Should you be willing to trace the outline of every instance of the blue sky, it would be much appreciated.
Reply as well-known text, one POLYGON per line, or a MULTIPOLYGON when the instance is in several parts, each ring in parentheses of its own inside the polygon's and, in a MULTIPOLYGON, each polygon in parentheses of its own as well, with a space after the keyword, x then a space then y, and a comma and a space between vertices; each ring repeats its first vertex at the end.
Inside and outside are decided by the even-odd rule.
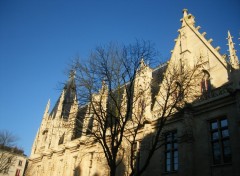
POLYGON ((187 8, 195 17, 196 24, 202 27, 200 31, 207 32, 206 38, 213 38, 213 46, 221 46, 221 54, 227 53, 227 32, 229 29, 234 38, 236 50, 240 50, 239 44, 240 22, 240 1, 238 0, 168 0, 80 0, 76 1, 48 0, 24 0, 20 1, 8 0, 0 0, 0 130, 5 129, 17 135, 19 138, 18 144, 24 149, 26 154, 30 154, 31 147, 42 118, 46 104, 49 98, 51 99, 51 107, 53 107, 61 91, 60 88, 62 83, 67 80, 66 70, 72 59, 78 55, 82 58, 86 58, 92 49, 101 44, 106 44, 112 41, 128 44, 137 39, 149 40, 155 43, 156 47, 160 54, 159 62, 170 57, 170 50, 172 50, 174 45, 174 40, 177 36, 177 31, 180 27, 180 18, 182 18, 182 9, 187 8))

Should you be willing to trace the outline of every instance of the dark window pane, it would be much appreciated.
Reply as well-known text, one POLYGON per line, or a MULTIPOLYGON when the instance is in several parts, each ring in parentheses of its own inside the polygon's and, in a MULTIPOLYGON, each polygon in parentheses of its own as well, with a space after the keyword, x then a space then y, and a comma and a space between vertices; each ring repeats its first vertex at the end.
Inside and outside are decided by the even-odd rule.
POLYGON ((227 127, 228 126, 227 119, 223 119, 222 121, 221 119, 220 125, 221 123, 221 127, 227 127))
POLYGON ((174 158, 173 164, 174 162, 175 164, 178 163, 178 158, 174 158))
POLYGON ((178 149, 177 139, 177 135, 176 131, 169 133, 165 135, 165 166, 165 170, 166 172, 173 171, 178 169, 178 152, 177 147, 178 149))
POLYGON ((230 147, 230 141, 228 140, 223 140, 223 147, 225 148, 226 147, 230 147))
POLYGON ((224 129, 226 130, 222 130, 222 137, 224 138, 225 137, 229 137, 229 133, 228 129, 224 129))
POLYGON ((228 148, 224 148, 224 156, 230 156, 231 154, 231 152, 230 147, 226 147, 228 148))
POLYGON ((226 147, 228 148, 224 148, 224 154, 223 158, 224 156, 224 161, 225 163, 230 162, 231 162, 231 151, 230 147, 226 147))
POLYGON ((166 170, 167 172, 171 171, 171 165, 166 165, 166 170))
POLYGON ((171 152, 167 152, 166 154, 166 158, 169 159, 171 158, 170 153, 171 152))
POLYGON ((220 146, 218 142, 214 142, 213 145, 213 151, 219 150, 220 152, 220 146))
POLYGON ((220 147, 219 143, 213 143, 213 156, 214 164, 217 164, 221 163, 221 156, 220 147))
POLYGON ((218 127, 217 121, 215 121, 211 123, 211 129, 214 130, 212 129, 217 129, 218 127))
POLYGON ((178 163, 175 163, 174 166, 173 170, 174 168, 174 171, 176 171, 178 170, 178 163))
POLYGON ((219 137, 218 131, 214 132, 212 134, 212 140, 217 140, 219 137))
POLYGON ((166 159, 166 165, 170 165, 171 163, 171 159, 166 159))
POLYGON ((178 151, 174 151, 174 158, 176 158, 177 157, 178 159, 178 151))
POLYGON ((228 122, 226 118, 224 119, 219 119, 210 123, 211 129, 212 147, 213 156, 213 160, 214 164, 219 164, 224 163, 231 162, 231 150, 229 138, 228 122))
POLYGON ((214 143, 213 144, 213 152, 215 153, 219 153, 220 155, 220 146, 218 142, 214 143))
POLYGON ((214 159, 212 160, 214 160, 214 164, 220 164, 221 162, 221 157, 220 152, 216 151, 215 151, 214 155, 214 159))
POLYGON ((171 143, 168 143, 167 146, 167 150, 170 150, 171 148, 171 143))
POLYGON ((224 140, 223 143, 223 153, 224 157, 223 155, 224 159, 224 162, 231 162, 231 154, 230 141, 228 140, 224 140))
POLYGON ((214 158, 219 158, 220 160, 221 155, 220 150, 215 150, 214 153, 214 158))

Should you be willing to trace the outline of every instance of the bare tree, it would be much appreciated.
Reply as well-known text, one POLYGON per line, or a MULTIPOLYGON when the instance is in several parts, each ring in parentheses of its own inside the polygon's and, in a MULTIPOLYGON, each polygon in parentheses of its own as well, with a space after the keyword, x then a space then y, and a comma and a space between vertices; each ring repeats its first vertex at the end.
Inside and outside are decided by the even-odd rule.
POLYGON ((7 173, 10 167, 14 164, 16 159, 16 155, 15 154, 21 153, 22 155, 23 151, 17 147, 16 146, 17 137, 10 132, 5 130, 1 130, 3 131, 0 131, 0 173, 7 173))
POLYGON ((18 138, 10 132, 6 130, 1 130, 0 133, 0 145, 11 147, 15 146, 16 142, 18 138))
POLYGON ((83 125, 87 130, 82 132, 82 134, 93 138, 102 148, 109 167, 110 173, 111 176, 115 175, 117 166, 121 163, 121 158, 124 154, 124 150, 122 146, 122 142, 124 139, 129 120, 133 118, 133 112, 132 110, 133 104, 140 98, 134 94, 134 84, 136 75, 139 68, 141 59, 143 58, 149 62, 153 61, 156 53, 150 42, 142 41, 141 42, 137 41, 135 44, 127 46, 121 46, 113 44, 103 47, 97 47, 95 51, 91 55, 87 62, 82 63, 78 60, 75 64, 77 86, 79 101, 80 105, 87 106, 85 119, 83 125))
POLYGON ((79 120, 80 127, 77 130, 81 131, 81 135, 85 135, 101 146, 109 168, 109 174, 112 176, 116 175, 116 170, 128 152, 130 160, 129 162, 131 171, 129 175, 141 175, 146 169, 154 153, 159 147, 159 139, 163 128, 167 120, 175 113, 184 106, 186 102, 191 101, 193 96, 197 95, 192 86, 197 86, 193 83, 197 73, 197 64, 191 69, 181 63, 175 64, 171 63, 162 67, 165 74, 161 74, 159 78, 163 81, 156 97, 156 102, 159 114, 156 115, 156 129, 151 142, 151 146, 148 150, 148 154, 144 164, 138 169, 137 164, 135 146, 137 140, 139 131, 143 128, 144 124, 149 123, 149 119, 146 118, 146 112, 151 103, 146 97, 152 90, 152 85, 151 78, 143 78, 142 84, 139 77, 144 77, 144 70, 150 68, 144 63, 150 63, 155 62, 156 51, 150 42, 142 41, 137 41, 134 45, 122 46, 111 44, 104 47, 97 47, 88 60, 83 62, 77 60, 74 65, 74 69, 76 72, 76 84, 78 95, 78 101, 80 105, 80 112, 85 111, 79 120), (126 151, 125 145, 129 146, 130 151, 126 151), (148 83, 143 81, 149 79, 148 83))

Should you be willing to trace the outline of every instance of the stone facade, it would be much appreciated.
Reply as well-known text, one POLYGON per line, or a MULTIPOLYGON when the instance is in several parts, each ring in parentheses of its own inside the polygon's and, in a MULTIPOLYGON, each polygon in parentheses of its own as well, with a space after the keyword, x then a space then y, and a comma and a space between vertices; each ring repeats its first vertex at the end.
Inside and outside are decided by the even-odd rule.
MULTIPOLYGON (((147 103, 144 117, 146 117, 149 123, 144 124, 143 130, 138 133, 139 141, 147 140, 149 134, 156 128, 155 123, 155 119, 158 113, 161 109, 158 103, 154 101, 159 99, 165 81, 168 77, 167 73, 175 63, 182 63, 191 66, 197 65, 202 75, 202 80, 196 83, 196 93, 201 95, 196 98, 190 98, 185 101, 190 102, 176 117, 170 119, 165 126, 163 132, 166 141, 163 147, 156 151, 144 175, 201 176, 210 176, 229 175, 236 176, 240 175, 240 167, 238 167, 240 160, 239 154, 240 148, 240 133, 239 129, 240 121, 240 76, 239 63, 230 32, 228 32, 229 57, 219 54, 219 47, 215 48, 211 45, 212 39, 205 39, 205 32, 201 34, 195 24, 194 16, 183 9, 182 27, 178 30, 179 34, 175 42, 175 46, 168 64, 154 69, 149 68, 142 60, 140 71, 137 75, 135 92, 138 88, 151 85, 152 80, 156 80, 154 89, 149 89, 144 94, 147 103), (159 76, 164 72, 166 76, 159 76)), ((81 175, 85 176, 96 175, 108 175, 108 168, 101 147, 91 139, 86 136, 81 136, 76 132, 76 128, 78 121, 85 122, 78 118, 79 116, 76 93, 75 87, 74 76, 70 76, 69 80, 64 88, 60 97, 52 111, 49 114, 50 100, 48 103, 43 118, 42 123, 38 131, 33 145, 28 168, 26 173, 33 176, 58 175, 81 175)), ((125 159, 118 169, 117 175, 128 175, 130 170, 125 159)), ((139 162, 139 167, 141 167, 141 160, 144 160, 144 152, 142 153, 146 144, 138 142, 136 147, 141 155, 139 162)))

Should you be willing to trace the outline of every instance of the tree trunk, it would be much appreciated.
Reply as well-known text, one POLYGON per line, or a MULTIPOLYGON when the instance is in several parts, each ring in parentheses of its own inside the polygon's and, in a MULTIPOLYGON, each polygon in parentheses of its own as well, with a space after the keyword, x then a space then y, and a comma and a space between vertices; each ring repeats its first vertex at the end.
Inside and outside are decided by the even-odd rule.
POLYGON ((113 166, 113 164, 110 168, 110 176, 115 176, 116 172, 116 166, 113 166))

